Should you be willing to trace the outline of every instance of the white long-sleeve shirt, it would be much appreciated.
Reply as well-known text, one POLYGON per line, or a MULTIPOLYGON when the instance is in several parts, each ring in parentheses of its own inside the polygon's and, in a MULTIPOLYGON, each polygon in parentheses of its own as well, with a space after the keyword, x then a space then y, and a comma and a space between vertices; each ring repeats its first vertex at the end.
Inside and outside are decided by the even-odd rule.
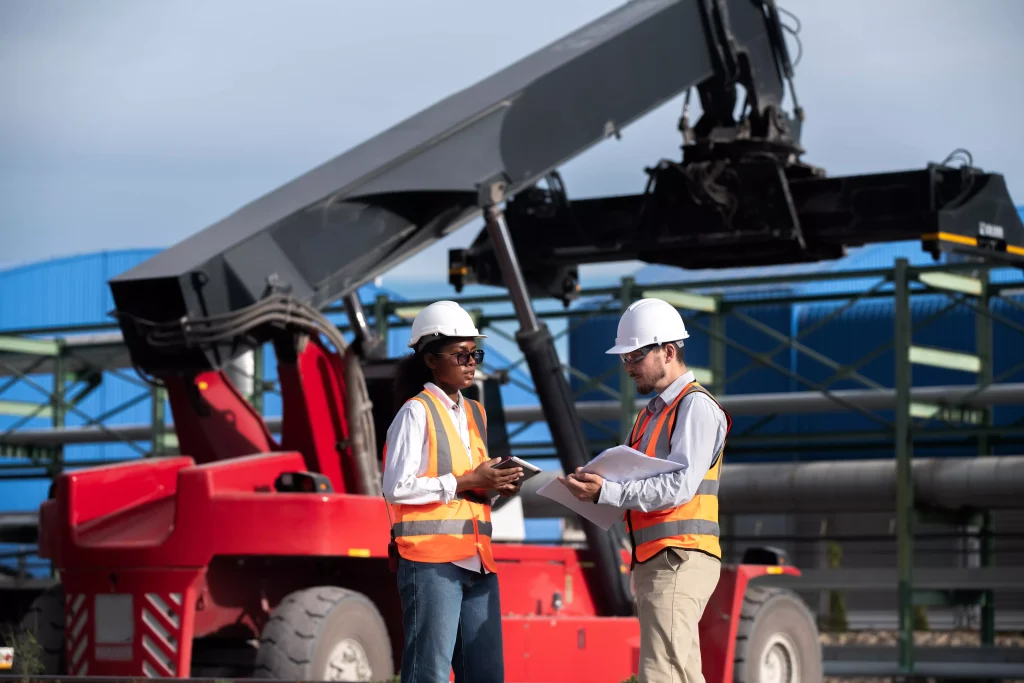
MULTIPOLYGON (((621 483, 605 481, 601 488, 597 503, 647 512, 677 507, 691 500, 715 458, 724 445, 727 429, 727 421, 724 413, 710 397, 700 392, 690 392, 680 403, 667 459, 684 465, 681 470, 640 480, 621 483)), ((687 371, 647 404, 652 413, 650 426, 656 422, 659 415, 695 377, 692 371, 687 371)), ((647 444, 646 434, 636 449, 643 450, 647 444)))
MULTIPOLYGON (((384 496, 390 504, 419 505, 438 502, 449 503, 455 498, 457 490, 456 477, 451 473, 436 477, 424 476, 429 464, 429 447, 426 410, 419 401, 407 401, 399 410, 389 428, 387 435, 387 454, 382 486, 384 496)), ((473 468, 468 422, 461 392, 457 393, 457 400, 453 402, 447 394, 433 383, 427 382, 424 388, 434 394, 448 409, 465 447, 463 454, 469 467, 473 468)), ((472 557, 452 562, 474 572, 485 571, 478 553, 472 557)), ((460 457, 458 453, 452 453, 452 458, 460 457)))

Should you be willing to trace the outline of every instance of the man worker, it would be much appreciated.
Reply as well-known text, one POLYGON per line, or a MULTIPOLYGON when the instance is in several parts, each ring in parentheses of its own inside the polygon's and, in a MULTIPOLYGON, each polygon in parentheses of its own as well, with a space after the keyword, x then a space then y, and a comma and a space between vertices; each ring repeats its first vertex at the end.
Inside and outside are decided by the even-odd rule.
POLYGON ((719 539, 717 490, 722 466, 722 453, 732 420, 708 391, 699 385, 684 363, 683 340, 689 337, 679 311, 663 300, 646 297, 630 305, 619 320, 615 345, 605 353, 618 354, 640 395, 657 393, 636 419, 627 445, 648 455, 682 464, 681 470, 623 483, 605 481, 599 475, 577 471, 560 479, 578 499, 622 508, 633 549, 632 566, 641 637, 639 683, 703 683, 698 624, 720 576, 722 554, 719 539))

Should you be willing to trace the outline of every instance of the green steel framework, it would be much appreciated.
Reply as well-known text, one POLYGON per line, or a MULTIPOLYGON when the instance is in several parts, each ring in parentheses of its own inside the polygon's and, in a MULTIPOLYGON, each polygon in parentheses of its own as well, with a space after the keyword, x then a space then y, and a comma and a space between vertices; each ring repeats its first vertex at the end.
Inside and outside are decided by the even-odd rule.
MULTIPOLYGON (((1024 326, 993 311, 990 303, 997 298, 1022 311, 1024 305, 1007 295, 1021 292, 1021 283, 990 284, 992 266, 977 263, 916 267, 899 258, 892 268, 812 274, 784 275, 641 286, 627 276, 619 286, 581 290, 580 297, 591 305, 574 309, 535 302, 539 319, 565 319, 567 327, 555 336, 561 337, 596 315, 616 315, 631 301, 642 296, 660 296, 683 311, 689 327, 710 340, 708 368, 694 368, 699 379, 718 395, 726 394, 729 384, 757 367, 770 367, 809 390, 828 394, 829 387, 845 378, 874 389, 886 387, 858 372, 864 365, 894 348, 896 408, 892 422, 831 395, 839 410, 856 410, 881 425, 875 432, 817 434, 809 437, 756 434, 776 416, 767 414, 752 427, 730 439, 731 448, 845 447, 851 439, 870 439, 888 444, 897 462, 897 549, 901 666, 912 672, 914 605, 951 603, 951 596, 929 595, 913 589, 913 547, 915 520, 935 518, 936 513, 915 510, 910 465, 915 440, 973 438, 979 455, 990 454, 995 441, 1018 443, 1024 440, 1024 424, 992 429, 991 411, 911 402, 911 366, 920 363, 974 374, 980 387, 997 384, 1024 368, 1023 361, 995 378, 992 369, 993 322, 999 322, 1024 333, 1024 326), (860 301, 881 298, 894 299, 893 339, 845 366, 799 341, 860 301), (959 305, 969 306, 976 314, 975 352, 970 354, 914 345, 913 333, 959 305), (846 302, 792 338, 751 317, 743 310, 762 305, 823 302, 846 302), (830 281, 871 279, 876 283, 858 294, 840 293, 726 297, 727 291, 760 286, 778 290, 788 285, 830 281), (772 360, 779 352, 793 350, 832 368, 834 374, 825 382, 812 382, 772 360), (738 319, 779 342, 770 352, 755 352, 725 336, 725 319, 738 319), (911 297, 925 293, 946 295, 951 303, 920 321, 911 320, 911 297), (727 375, 725 349, 732 347, 750 358, 748 365, 727 375)), ((117 331, 113 324, 65 328, 11 330, 0 334, 0 414, 19 417, 0 436, 0 479, 54 476, 65 468, 62 445, 9 445, 4 439, 34 418, 49 418, 54 429, 61 429, 72 412, 110 435, 109 442, 125 442, 141 456, 160 455, 176 447, 173 431, 168 431, 164 396, 129 370, 85 365, 69 349, 68 338, 84 332, 117 331), (77 405, 100 385, 107 372, 139 385, 140 394, 99 416, 86 415, 77 405), (119 434, 105 423, 120 412, 147 399, 153 401, 147 448, 119 434), (3 393, 20 381, 46 397, 38 403, 3 400, 3 393), (47 388, 36 369, 48 362, 54 379, 47 388), (20 371, 10 360, 15 355, 32 361, 20 371)), ((621 392, 604 383, 614 374, 627 381, 621 366, 594 378, 567 364, 565 371, 585 384, 577 395, 596 389, 621 403, 618 430, 594 423, 608 438, 591 443, 595 449, 621 441, 636 415, 633 382, 620 380, 621 392)), ((476 317, 486 334, 514 342, 515 318, 504 295, 458 298, 476 317)), ((385 336, 390 328, 409 325, 416 312, 429 301, 393 301, 382 295, 364 305, 378 333, 385 336)), ((976 524, 982 529, 982 566, 992 563, 990 513, 980 510, 943 519, 958 524, 976 524)), ((995 625, 991 591, 968 597, 982 608, 982 643, 993 644, 995 625)), ((275 389, 263 381, 263 349, 256 350, 252 402, 262 413, 264 393, 275 389)), ((521 356, 506 367, 483 366, 530 392, 533 387, 510 376, 511 371, 526 364, 521 356)), ((553 450, 549 443, 516 444, 521 451, 553 450)), ((326 311, 345 320, 341 305, 326 311)), ((510 439, 525 431, 528 422, 510 432, 510 439)), ((96 463, 74 462, 75 467, 96 463)))

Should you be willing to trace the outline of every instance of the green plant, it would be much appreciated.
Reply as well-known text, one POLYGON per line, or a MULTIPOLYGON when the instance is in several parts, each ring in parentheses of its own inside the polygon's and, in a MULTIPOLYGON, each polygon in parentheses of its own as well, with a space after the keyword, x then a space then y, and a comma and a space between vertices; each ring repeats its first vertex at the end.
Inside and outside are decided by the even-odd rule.
POLYGON ((922 605, 916 605, 913 609, 913 631, 928 631, 929 627, 926 608, 922 605))
MULTIPOLYGON (((848 622, 846 610, 845 593, 840 591, 828 591, 829 601, 827 627, 828 632, 844 632, 848 630, 848 622)), ((827 556, 827 564, 830 569, 838 569, 841 563, 842 553, 841 545, 833 541, 828 543, 827 556)))
POLYGON ((31 632, 26 630, 16 629, 8 623, 0 632, 0 642, 14 650, 13 669, 9 672, 13 675, 42 675, 45 671, 45 665, 43 661, 43 649, 31 632))
POLYGON ((631 675, 628 679, 623 680, 621 683, 639 683, 637 675, 633 674, 635 675, 631 675))

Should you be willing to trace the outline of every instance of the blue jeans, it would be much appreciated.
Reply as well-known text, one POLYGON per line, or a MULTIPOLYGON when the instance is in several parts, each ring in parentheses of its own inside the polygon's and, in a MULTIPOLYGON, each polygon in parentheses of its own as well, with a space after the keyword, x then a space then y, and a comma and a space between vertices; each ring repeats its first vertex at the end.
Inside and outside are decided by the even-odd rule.
POLYGON ((504 673, 501 619, 497 575, 476 573, 449 563, 431 563, 411 561, 400 557, 397 579, 403 614, 404 642, 401 671, 401 683, 446 683, 453 669, 456 683, 504 683, 504 673))

